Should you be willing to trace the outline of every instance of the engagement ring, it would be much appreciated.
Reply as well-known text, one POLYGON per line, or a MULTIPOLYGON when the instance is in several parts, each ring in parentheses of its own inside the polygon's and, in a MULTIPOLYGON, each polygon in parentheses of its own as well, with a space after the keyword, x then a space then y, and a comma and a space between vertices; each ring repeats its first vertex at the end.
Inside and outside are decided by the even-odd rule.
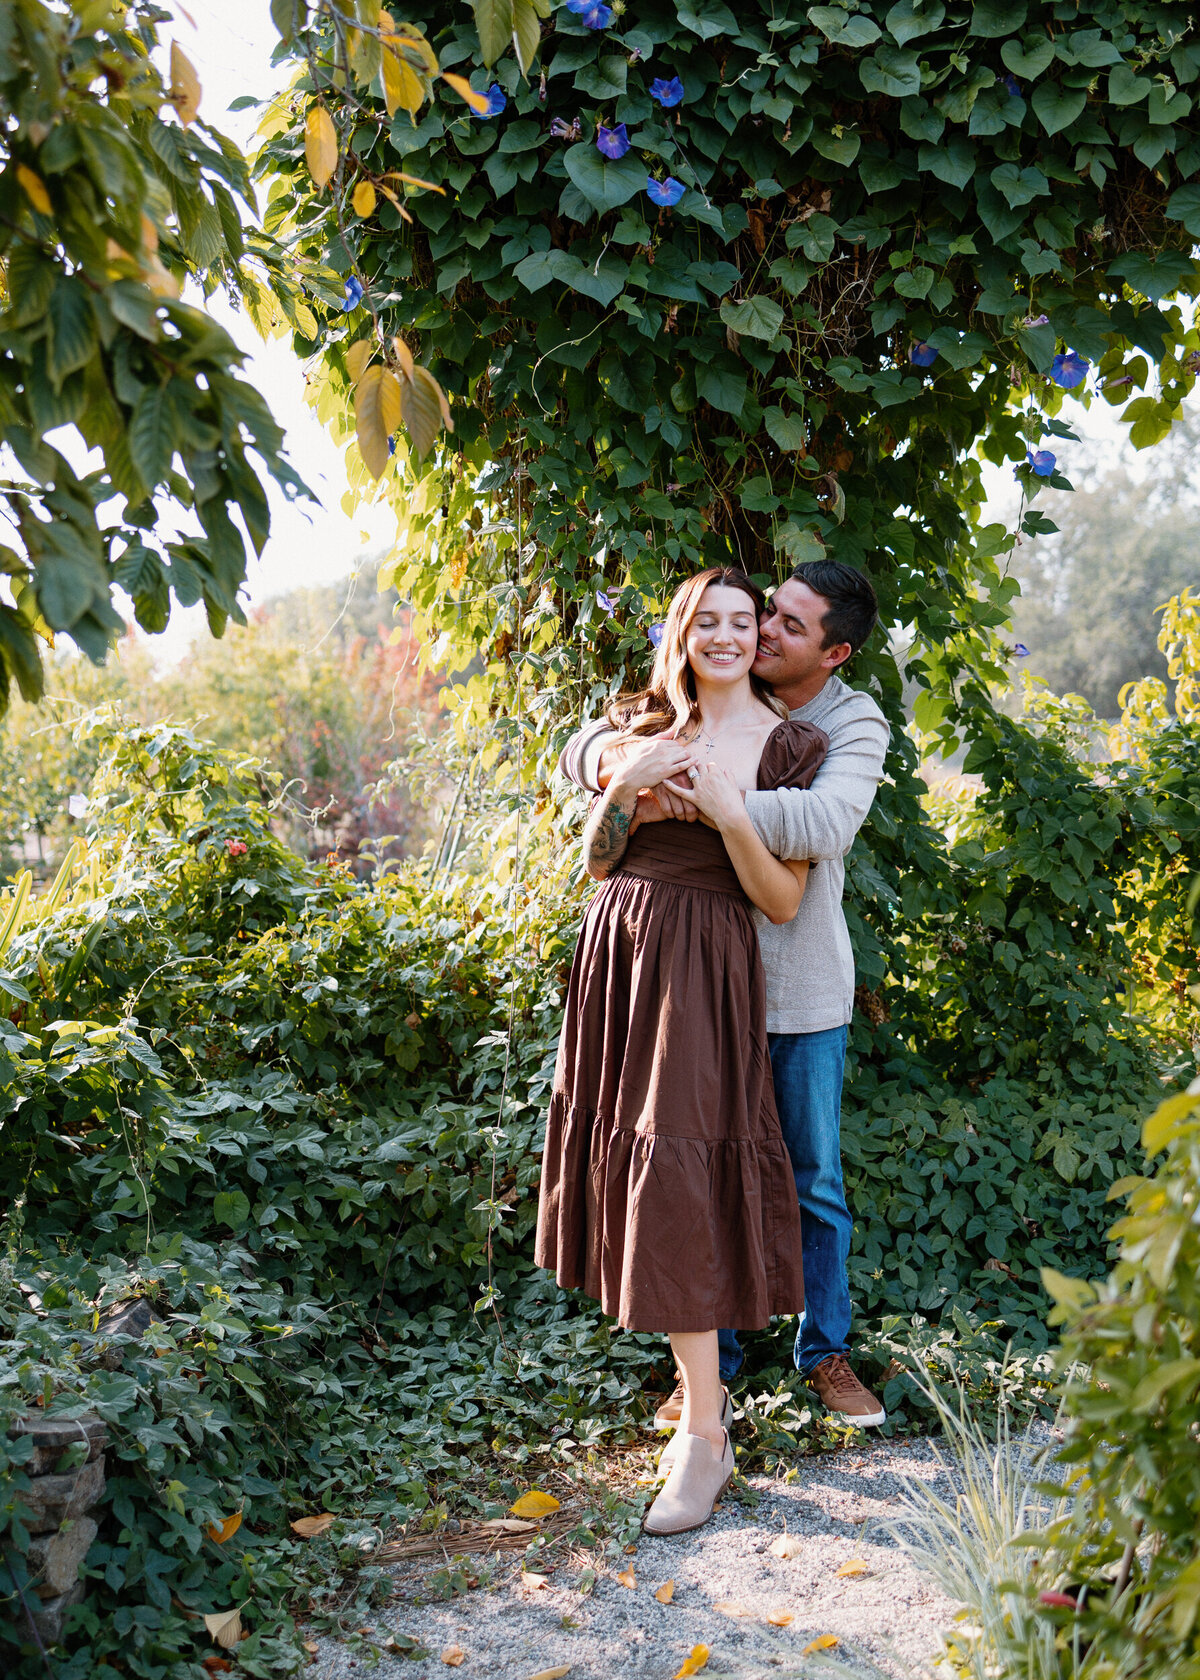
POLYGON ((698 782, 699 778, 699 772, 698 767, 694 766, 689 767, 687 774, 690 780, 694 783, 698 782))

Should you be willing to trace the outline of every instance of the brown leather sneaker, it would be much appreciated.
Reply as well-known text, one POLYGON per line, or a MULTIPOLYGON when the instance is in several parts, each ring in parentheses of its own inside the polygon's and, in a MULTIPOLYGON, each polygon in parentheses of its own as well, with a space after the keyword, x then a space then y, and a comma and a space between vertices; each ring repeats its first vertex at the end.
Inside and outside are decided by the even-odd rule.
POLYGON ((815 1390, 827 1410, 863 1428, 880 1425, 885 1421, 886 1412, 881 1402, 856 1378, 846 1355, 833 1355, 821 1362, 808 1374, 807 1381, 815 1390))

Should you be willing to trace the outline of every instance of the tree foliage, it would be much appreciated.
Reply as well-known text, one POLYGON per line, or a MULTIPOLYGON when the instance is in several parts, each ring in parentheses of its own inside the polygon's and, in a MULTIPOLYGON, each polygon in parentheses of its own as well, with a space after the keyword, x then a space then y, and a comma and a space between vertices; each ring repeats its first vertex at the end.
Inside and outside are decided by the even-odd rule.
POLYGON ((169 82, 158 67, 159 31, 170 15, 155 5, 14 0, 0 11, 0 425, 0 503, 16 536, 0 553, 10 598, 0 598, 0 710, 14 681, 27 701, 39 698, 44 687, 39 646, 64 633, 97 662, 124 626, 111 600, 118 585, 131 599, 143 629, 163 630, 172 604, 203 601, 214 633, 243 616, 237 599, 250 546, 260 553, 270 526, 261 467, 291 495, 303 489, 282 455, 282 435, 257 390, 237 373, 243 357, 228 334, 180 293, 188 277, 258 295, 258 283, 244 266, 252 257, 264 277, 279 267, 273 248, 242 228, 255 205, 246 163, 238 149, 198 116, 199 84, 183 52, 173 44, 169 82))

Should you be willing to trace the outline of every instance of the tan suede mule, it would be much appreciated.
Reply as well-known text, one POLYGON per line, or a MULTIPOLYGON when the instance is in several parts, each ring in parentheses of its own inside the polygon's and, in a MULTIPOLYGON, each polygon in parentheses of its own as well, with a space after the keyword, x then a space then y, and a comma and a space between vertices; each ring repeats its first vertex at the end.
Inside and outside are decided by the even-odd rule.
MULTIPOLYGON (((675 1460, 678 1448, 679 1432, 677 1428, 660 1455, 657 1466, 657 1473, 664 1478, 668 1474, 675 1460)), ((728 1430, 732 1425, 734 1410, 728 1388, 722 1387, 722 1409, 720 1421, 722 1427, 728 1430)))
POLYGON ((730 1437, 725 1430, 723 1451, 718 1458, 706 1438, 689 1435, 677 1440, 676 1455, 667 1482, 649 1509, 642 1526, 646 1534, 666 1536, 690 1532, 704 1525, 710 1518, 716 1502, 732 1480, 735 1466, 730 1437))

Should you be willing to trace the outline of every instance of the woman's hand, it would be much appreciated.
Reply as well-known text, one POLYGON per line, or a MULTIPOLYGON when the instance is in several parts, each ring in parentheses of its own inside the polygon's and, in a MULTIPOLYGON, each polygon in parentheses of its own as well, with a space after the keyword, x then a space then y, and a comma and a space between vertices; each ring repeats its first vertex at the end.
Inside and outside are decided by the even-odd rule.
POLYGON ((650 737, 626 737, 621 740, 622 756, 607 786, 620 792, 633 792, 652 787, 672 777, 682 775, 698 761, 694 743, 681 742, 661 736, 650 737))
POLYGON ((741 788, 730 771, 720 766, 705 764, 697 767, 695 774, 687 783, 678 785, 675 792, 720 831, 748 822, 741 788))

